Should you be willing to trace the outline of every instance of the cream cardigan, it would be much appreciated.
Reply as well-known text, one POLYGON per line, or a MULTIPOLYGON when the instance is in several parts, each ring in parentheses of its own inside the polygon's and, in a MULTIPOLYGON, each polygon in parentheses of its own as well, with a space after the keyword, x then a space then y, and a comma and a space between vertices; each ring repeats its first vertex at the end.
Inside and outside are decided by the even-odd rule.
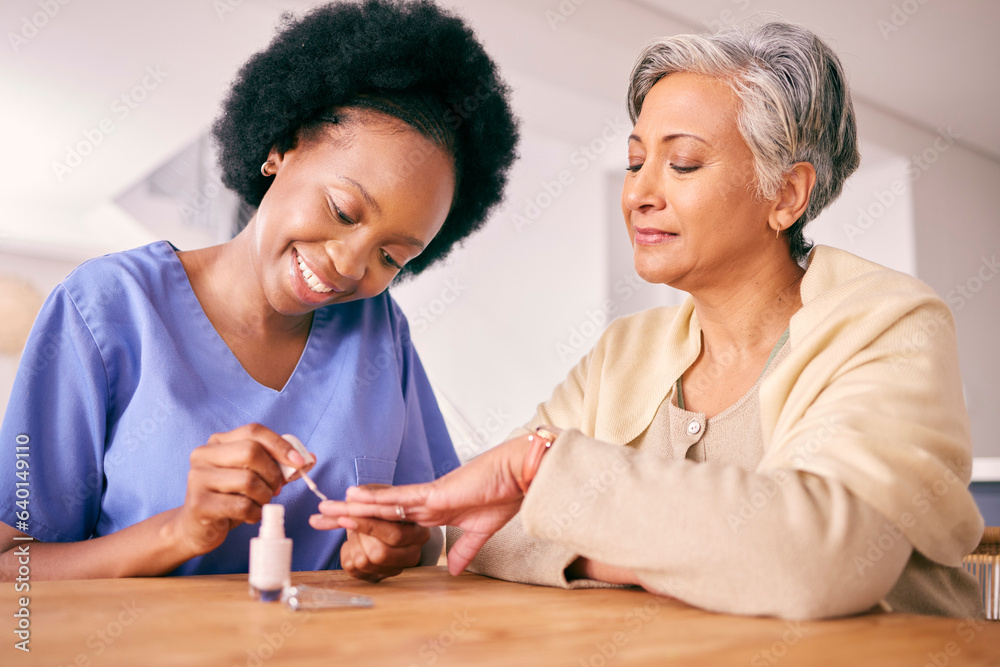
MULTIPOLYGON (((617 520, 625 510, 651 502, 670 503, 670 492, 725 496, 718 483, 760 485, 760 480, 793 478, 803 483, 786 513, 809 514, 809 490, 822 480, 835 493, 843 487, 889 520, 888 535, 902 533, 913 548, 932 561, 954 568, 978 543, 984 523, 967 488, 971 467, 971 441, 960 381, 953 320, 946 304, 921 282, 836 249, 820 246, 814 250, 801 285, 802 309, 790 320, 789 353, 760 386, 760 414, 765 453, 750 480, 702 463, 692 469, 689 462, 659 462, 640 471, 636 452, 606 445, 631 443, 647 429, 674 383, 699 355, 701 334, 690 298, 679 307, 656 309, 616 320, 527 426, 548 423, 570 429, 546 457, 512 528, 523 525, 536 541, 507 545, 523 552, 524 566, 553 560, 542 542, 550 541, 564 549, 555 561, 571 559, 578 554, 640 570, 654 559, 624 554, 623 548, 639 549, 639 543, 615 529, 655 533, 654 525, 687 530, 690 539, 718 538, 726 531, 699 529, 697 517, 679 525, 668 508, 654 507, 645 512, 648 522, 617 520), (602 489, 595 476, 618 470, 629 488, 602 489)), ((702 599, 683 581, 660 572, 649 588, 701 603, 702 599)), ((755 506, 731 504, 723 518, 735 532, 754 516, 755 506)), ((478 570, 490 575, 491 549, 499 553, 512 534, 510 526, 487 545, 478 561, 478 570)), ((791 612, 751 606, 746 612, 805 616, 852 612, 826 609, 806 609, 800 603, 791 612)), ((656 548, 669 560, 668 550, 682 545, 663 540, 656 548)), ((771 545, 787 541, 786 535, 772 534, 771 545)))

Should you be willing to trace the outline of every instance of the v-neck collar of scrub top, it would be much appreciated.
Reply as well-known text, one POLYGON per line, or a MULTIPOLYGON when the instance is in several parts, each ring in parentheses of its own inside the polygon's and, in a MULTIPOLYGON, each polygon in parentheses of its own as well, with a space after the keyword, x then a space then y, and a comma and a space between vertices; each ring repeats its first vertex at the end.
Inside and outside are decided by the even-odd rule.
POLYGON ((167 240, 162 243, 163 250, 171 255, 169 266, 172 275, 170 279, 190 308, 193 323, 216 350, 217 359, 224 359, 229 368, 228 377, 240 378, 252 394, 259 397, 274 397, 275 394, 286 395, 292 392, 297 384, 303 381, 303 376, 308 374, 308 370, 316 367, 313 358, 315 351, 314 339, 318 337, 318 331, 330 320, 330 308, 320 308, 314 311, 306 344, 292 373, 281 390, 275 390, 260 383, 249 374, 209 319, 195 292, 185 269, 177 254, 179 249, 167 240))

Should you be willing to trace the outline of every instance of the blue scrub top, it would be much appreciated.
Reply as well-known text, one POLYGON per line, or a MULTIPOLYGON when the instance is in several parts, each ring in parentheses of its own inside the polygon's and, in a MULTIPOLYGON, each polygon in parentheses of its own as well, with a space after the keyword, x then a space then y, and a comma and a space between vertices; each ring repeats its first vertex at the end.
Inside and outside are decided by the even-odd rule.
MULTIPOLYGON (((107 535, 184 503, 191 452, 211 436, 255 421, 281 434, 294 433, 319 460, 310 475, 329 498, 343 498, 347 486, 370 483, 400 484, 430 481, 457 467, 458 461, 427 378, 412 343, 404 315, 388 294, 315 310, 309 337, 297 367, 281 392, 262 385, 249 376, 206 317, 171 243, 160 242, 85 262, 56 287, 39 313, 24 351, 0 433, 0 520, 44 542, 67 542, 107 535), (17 451, 28 464, 17 477, 17 451)), ((289 483, 273 501, 286 507, 286 534, 293 539, 293 570, 337 569, 344 530, 316 531, 307 524, 319 501, 301 481, 289 483)), ((247 572, 250 537, 256 536, 260 525, 243 525, 232 530, 220 548, 182 564, 174 573, 182 575, 247 572)))

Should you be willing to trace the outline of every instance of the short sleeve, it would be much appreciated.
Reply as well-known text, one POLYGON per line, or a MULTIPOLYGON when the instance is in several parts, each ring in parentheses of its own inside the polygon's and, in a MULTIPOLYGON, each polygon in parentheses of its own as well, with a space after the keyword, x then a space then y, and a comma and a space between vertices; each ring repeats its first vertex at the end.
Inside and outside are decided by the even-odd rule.
POLYGON ((99 517, 101 496, 104 488, 103 457, 109 399, 109 383, 101 354, 90 330, 67 291, 60 284, 49 296, 37 317, 22 355, 0 433, 0 460, 4 474, 0 483, 0 520, 42 541, 49 542, 81 541, 91 537, 99 517), (27 466, 18 470, 18 460, 28 461, 27 466))
POLYGON ((393 483, 398 485, 431 481, 459 467, 459 461, 430 383, 416 350, 413 346, 406 318, 397 308, 399 349, 402 357, 402 374, 401 381, 405 404, 404 431, 393 483))

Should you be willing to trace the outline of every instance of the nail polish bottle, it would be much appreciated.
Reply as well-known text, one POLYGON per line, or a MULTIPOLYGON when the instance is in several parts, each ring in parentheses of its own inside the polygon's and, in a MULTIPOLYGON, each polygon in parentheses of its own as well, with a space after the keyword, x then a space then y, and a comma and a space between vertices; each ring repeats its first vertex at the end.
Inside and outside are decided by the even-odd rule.
POLYGON ((277 504, 265 504, 263 508, 261 525, 259 536, 250 540, 249 569, 249 583, 251 596, 255 599, 268 602, 280 600, 282 590, 290 585, 290 574, 292 550, 292 540, 284 535, 284 506, 277 504))

